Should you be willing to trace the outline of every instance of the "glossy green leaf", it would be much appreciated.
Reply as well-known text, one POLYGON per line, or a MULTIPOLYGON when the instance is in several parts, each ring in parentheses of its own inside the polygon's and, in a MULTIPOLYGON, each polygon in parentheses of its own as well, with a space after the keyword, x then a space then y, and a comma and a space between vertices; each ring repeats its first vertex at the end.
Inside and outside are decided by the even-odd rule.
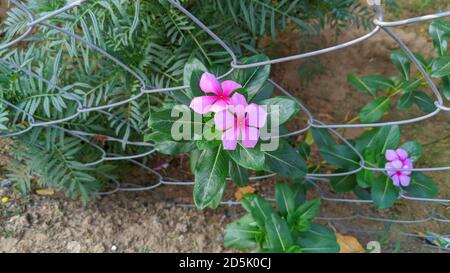
POLYGON ((242 203, 243 207, 247 210, 260 228, 265 228, 266 221, 270 220, 272 214, 275 214, 275 210, 267 201, 263 199, 259 196, 252 194, 247 194, 242 198, 242 203))
POLYGON ((273 119, 277 119, 279 125, 286 123, 290 119, 294 116, 300 111, 300 107, 297 102, 287 97, 279 96, 273 98, 267 99, 259 102, 258 104, 267 106, 268 120, 273 119))
POLYGON ((215 149, 205 149, 200 157, 196 167, 195 175, 194 192, 193 190, 194 201, 197 207, 201 209, 206 207, 209 203, 213 201, 217 194, 218 196, 225 186, 225 182, 228 172, 228 158, 222 148, 222 146, 220 146, 215 149))
POLYGON ((432 69, 431 76, 435 78, 439 78, 444 77, 450 75, 450 56, 446 55, 447 56, 443 56, 439 57, 433 61, 432 65, 432 69))
POLYGON ((400 129, 398 125, 394 125, 396 126, 385 126, 380 128, 377 133, 374 137, 373 140, 367 145, 373 145, 373 147, 377 150, 378 154, 385 156, 384 155, 385 151, 388 149, 395 149, 399 146, 400 142, 400 129))
POLYGON ((249 174, 247 169, 242 167, 233 160, 230 160, 229 165, 229 173, 231 178, 234 183, 240 187, 247 186, 248 184, 249 178, 249 174))
POLYGON ((304 253, 338 253, 340 249, 338 242, 337 244, 336 236, 330 229, 322 225, 316 224, 312 224, 310 230, 305 232, 300 233, 299 238, 299 243, 304 253))
POLYGON ((405 191, 408 196, 422 198, 434 198, 438 195, 438 190, 437 186, 430 177, 427 176, 420 172, 413 172, 411 175, 411 182, 409 186, 404 188, 405 191))
POLYGON ((377 91, 382 90, 384 90, 395 87, 395 83, 387 77, 383 76, 370 76, 360 77, 353 75, 349 75, 348 80, 353 87, 359 91, 363 93, 369 94, 376 97, 377 91))
MULTIPOLYGON (((337 177, 331 177, 330 179, 330 183, 334 191, 338 193, 348 192, 353 190, 356 187, 357 183, 356 174, 352 174, 352 175, 341 176, 337 177)), ((344 172, 345 170, 340 169, 336 171, 338 172, 344 172)))
POLYGON ((322 156, 328 163, 343 169, 355 169, 359 167, 359 158, 357 154, 348 146, 344 144, 341 145, 325 146, 318 147, 322 156))
POLYGON ((436 110, 436 105, 435 105, 433 100, 425 93, 416 91, 415 93, 414 91, 414 101, 417 106, 423 111, 427 113, 430 113, 436 110))
POLYGON ((227 225, 225 232, 224 241, 224 246, 227 248, 234 248, 242 250, 253 248, 257 246, 257 238, 263 237, 263 232, 257 225, 253 218, 249 215, 247 215, 232 223, 227 225))
MULTIPOLYGON (((247 89, 249 98, 250 101, 265 85, 270 73, 270 64, 265 66, 261 66, 244 69, 239 69, 236 73, 235 78, 237 82, 241 84, 243 88, 247 89)), ((242 60, 242 64, 250 64, 258 62, 267 61, 270 59, 266 56, 261 54, 257 55, 242 60)))
POLYGON ((402 148, 407 151, 410 159, 414 162, 415 162, 421 157, 423 149, 423 146, 420 144, 414 141, 410 141, 403 144, 400 148, 402 148))
POLYGON ((273 213, 270 218, 266 220, 265 228, 267 233, 267 239, 269 247, 273 249, 280 250, 284 252, 288 250, 289 247, 293 245, 293 239, 291 233, 287 224, 285 220, 273 213))
POLYGON ((363 123, 371 123, 378 122, 386 113, 390 108, 391 106, 391 102, 389 98, 384 96, 383 96, 372 101, 362 108, 359 115, 360 119, 363 123))
POLYGON ((311 222, 320 210, 320 199, 316 199, 314 200, 306 202, 300 206, 292 213, 288 215, 288 222, 291 227, 297 231, 303 232, 309 230, 311 222))
POLYGON ((287 178, 293 178, 300 179, 305 176, 307 171, 307 167, 305 162, 301 156, 287 143, 281 140, 278 149, 274 151, 264 151, 265 157, 265 166, 266 170, 276 173, 283 176, 287 178))
POLYGON ((390 57, 393 63, 402 74, 405 79, 409 80, 411 67, 410 69, 411 62, 407 55, 402 51, 398 50, 391 53, 390 57))
POLYGON ((376 207, 382 209, 388 208, 392 206, 398 198, 399 192, 399 188, 394 185, 390 177, 382 175, 375 180, 372 184, 372 189, 371 195, 376 207))
POLYGON ((228 153, 230 156, 236 163, 245 168, 258 171, 264 170, 265 158, 265 153, 261 151, 259 147, 251 148, 247 148, 238 143, 236 150, 228 151, 228 153))
POLYGON ((288 185, 282 183, 278 183, 276 184, 275 193, 275 198, 277 206, 279 211, 282 216, 285 216, 293 212, 295 208, 295 204, 294 193, 289 187, 288 185))

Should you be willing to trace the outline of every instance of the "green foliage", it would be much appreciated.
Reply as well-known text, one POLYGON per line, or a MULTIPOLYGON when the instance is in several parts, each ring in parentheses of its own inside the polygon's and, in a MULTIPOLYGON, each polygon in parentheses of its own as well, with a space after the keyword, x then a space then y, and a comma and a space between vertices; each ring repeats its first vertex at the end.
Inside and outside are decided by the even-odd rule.
MULTIPOLYGON (((221 46, 183 14, 164 0, 152 1, 96 0, 86 2, 82 5, 46 21, 68 32, 73 32, 98 46, 128 65, 144 79, 146 86, 157 88, 190 84, 191 75, 205 69, 201 62, 223 73, 221 66, 229 64, 231 60, 229 55, 221 46)), ((74 115, 78 107, 76 100, 80 100, 84 108, 95 107, 126 100, 140 93, 140 82, 122 68, 68 35, 38 25, 30 38, 22 45, 0 52, 2 58, 25 69, 30 69, 54 84, 49 84, 0 64, 0 97, 30 113, 36 120, 49 121, 74 115), (60 86, 61 90, 52 85, 60 86)), ((337 28, 350 24, 367 25, 370 17, 365 9, 354 0, 324 1, 320 4, 315 1, 258 1, 180 0, 181 4, 190 10, 228 44, 239 57, 256 52, 258 40, 268 34, 275 38, 277 32, 284 30, 289 23, 306 32, 314 32, 327 24, 337 28)), ((152 111, 160 110, 162 103, 171 104, 174 98, 185 103, 195 90, 187 90, 182 92, 173 92, 170 97, 162 94, 146 94, 131 102, 118 107, 106 109, 104 113, 87 112, 59 125, 66 129, 79 130, 123 139, 122 143, 108 142, 106 146, 107 152, 127 154, 135 153, 137 149, 126 147, 126 140, 142 141, 142 136, 147 134, 147 140, 155 143, 158 150, 167 154, 192 151, 190 143, 173 143, 163 134, 155 134, 145 125, 152 111)), ((27 29, 27 14, 13 5, 0 30, 4 43, 13 40, 27 29)), ((3 133, 24 129, 30 122, 30 117, 2 105, 0 113, 0 129, 3 133)), ((67 0, 30 0, 25 3, 37 18, 66 4, 67 0)), ((264 85, 265 91, 259 92, 255 100, 270 98, 271 88, 265 83, 265 78, 248 70, 242 70, 240 78, 257 77, 254 81, 264 85)), ((47 172, 37 172, 31 167, 31 173, 42 178, 48 185, 68 190, 66 182, 54 180, 56 176, 47 176, 47 172)), ((101 180, 94 176, 96 187, 73 187, 69 190, 78 196, 90 196, 101 187, 101 180)), ((93 148, 89 145, 81 145, 81 151, 72 156, 70 168, 82 166, 84 161, 81 155, 93 148)), ((39 159, 40 154, 29 153, 22 163, 26 166, 39 159)), ((30 132, 17 138, 18 147, 23 147, 34 132, 30 132)), ((36 139, 36 145, 42 145, 47 138, 43 132, 36 139)), ((255 84, 247 88, 252 97, 261 86, 255 84)), ((246 62, 261 61, 262 56, 248 58, 246 62)), ((66 176, 76 184, 81 180, 75 176, 66 176)), ((20 184, 21 179, 14 179, 25 175, 16 173, 13 180, 20 184)), ((256 70, 266 71, 271 68, 267 66, 256 70)), ((111 170, 113 176, 119 172, 111 170)), ((92 169, 102 169, 100 165, 92 169)), ((68 152, 61 147, 61 152, 68 152)), ((65 139, 72 138, 66 134, 65 139)))
POLYGON ((339 246, 336 241, 336 237, 334 233, 324 226, 311 223, 320 209, 320 202, 318 199, 306 202, 296 202, 298 192, 294 190, 294 186, 289 187, 287 184, 278 183, 275 190, 276 202, 277 211, 274 209, 269 202, 254 194, 247 194, 242 201, 243 206, 248 213, 236 221, 228 225, 225 232, 224 241, 225 247, 243 250, 252 250, 258 252, 283 252, 287 253, 330 252, 339 252, 339 246))
MULTIPOLYGON (((415 105, 423 112, 428 113, 435 111, 436 107, 433 98, 425 91, 430 88, 420 72, 412 73, 412 68, 413 64, 406 54, 400 50, 396 50, 391 53, 390 57, 399 74, 389 77, 377 75, 365 76, 348 75, 348 81, 351 86, 360 92, 372 96, 374 99, 361 109, 359 119, 364 123, 370 123, 379 122, 393 106, 395 101, 398 109, 407 109, 415 105)), ((450 56, 448 52, 448 44, 450 37, 450 20, 434 20, 429 27, 429 34, 431 37, 437 55, 428 59, 418 53, 414 53, 416 57, 427 72, 440 83, 440 89, 444 97, 450 101, 450 56)))
MULTIPOLYGON (((386 150, 391 149, 403 148, 407 151, 411 160, 417 164, 422 154, 422 145, 414 141, 405 143, 400 146, 400 128, 397 126, 387 126, 367 131, 354 140, 355 146, 358 151, 364 158, 367 167, 378 168, 384 168, 386 163, 385 154, 386 150)), ((399 192, 399 188, 394 185, 391 179, 384 173, 380 173, 368 170, 362 170, 356 174, 344 176, 334 177, 330 178, 330 185, 334 191, 340 193, 352 191, 360 197, 363 192, 365 196, 370 196, 377 208, 388 208, 392 206, 398 198, 399 192)), ((330 134, 324 129, 313 129, 314 142, 319 146, 319 151, 327 163, 335 167, 335 173, 342 173, 351 171, 357 169, 360 165, 360 159, 353 150, 343 144, 337 144, 330 134)), ((420 172, 414 172, 411 176, 411 184, 403 189, 411 196, 431 198, 437 196, 437 188, 435 184, 431 179, 420 172)))

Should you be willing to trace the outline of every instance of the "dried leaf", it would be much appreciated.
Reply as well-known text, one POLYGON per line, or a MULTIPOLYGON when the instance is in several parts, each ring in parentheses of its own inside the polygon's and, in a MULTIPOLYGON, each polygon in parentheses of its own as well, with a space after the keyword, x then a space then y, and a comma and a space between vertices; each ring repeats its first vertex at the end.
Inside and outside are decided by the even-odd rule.
POLYGON ((54 194, 54 190, 50 188, 45 188, 43 189, 38 189, 36 190, 36 194, 43 196, 50 196, 54 194))
POLYGON ((248 186, 239 188, 238 189, 235 193, 235 197, 238 201, 242 200, 243 196, 246 194, 250 194, 255 192, 256 191, 255 188, 254 188, 250 186, 248 186))
POLYGON ((338 233, 336 233, 337 241, 340 247, 340 253, 363 253, 366 251, 363 247, 355 237, 346 235, 342 235, 338 233))

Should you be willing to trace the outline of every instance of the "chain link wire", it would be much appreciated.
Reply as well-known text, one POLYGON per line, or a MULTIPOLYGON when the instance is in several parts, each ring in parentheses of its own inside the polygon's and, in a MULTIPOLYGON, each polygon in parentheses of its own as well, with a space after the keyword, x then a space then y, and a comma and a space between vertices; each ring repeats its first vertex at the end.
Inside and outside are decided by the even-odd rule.
MULTIPOLYGON (((109 191, 96 193, 100 196, 109 195, 121 191, 127 192, 148 191, 163 185, 182 186, 192 186, 194 181, 183 181, 173 178, 164 176, 150 167, 136 160, 158 152, 153 144, 119 139, 107 135, 107 141, 123 143, 133 146, 144 147, 149 150, 140 154, 125 156, 108 152, 88 139, 97 136, 93 133, 66 129, 57 124, 77 118, 80 114, 90 112, 99 112, 106 115, 112 115, 106 110, 126 104, 138 99, 145 94, 180 92, 191 87, 182 86, 163 88, 155 88, 148 86, 143 78, 126 64, 93 43, 76 34, 51 24, 47 23, 48 20, 83 4, 89 0, 76 0, 70 2, 65 6, 36 19, 32 13, 21 1, 15 0, 9 1, 23 11, 28 18, 27 28, 25 32, 15 39, 0 45, 0 51, 12 47, 31 35, 34 29, 39 26, 67 35, 107 58, 128 72, 140 82, 140 93, 124 100, 109 104, 85 108, 79 98, 72 96, 68 92, 69 88, 63 88, 28 69, 0 58, 0 63, 20 71, 43 82, 56 89, 67 98, 78 105, 77 110, 74 114, 57 120, 47 121, 41 121, 25 110, 5 100, 0 98, 0 103, 16 110, 28 118, 29 122, 27 127, 21 131, 0 135, 1 138, 10 138, 24 134, 36 127, 50 127, 55 128, 80 139, 100 152, 101 156, 98 160, 84 164, 88 166, 94 166, 106 161, 113 161, 124 160, 142 168, 152 176, 156 176, 157 180, 146 186, 124 183, 114 179, 114 188, 109 191)), ((166 0, 174 7, 184 14, 227 51, 232 60, 230 70, 218 78, 223 78, 237 70, 258 67, 313 57, 347 48, 366 41, 380 32, 385 32, 395 41, 417 68, 430 87, 435 99, 436 110, 428 114, 418 117, 404 120, 362 124, 326 124, 316 119, 302 102, 273 80, 268 80, 277 90, 296 101, 307 118, 307 126, 280 136, 285 137, 295 136, 303 134, 311 128, 327 129, 354 152, 360 159, 360 167, 351 171, 331 174, 325 173, 311 173, 306 175, 306 180, 318 190, 319 196, 323 201, 356 205, 371 204, 373 200, 360 200, 329 196, 319 184, 329 182, 329 178, 354 174, 364 170, 379 172, 387 172, 385 168, 377 168, 365 161, 363 155, 335 129, 348 128, 362 128, 409 124, 427 120, 443 112, 450 113, 450 108, 444 105, 444 100, 438 88, 420 62, 409 48, 395 33, 392 28, 446 17, 450 17, 450 11, 396 21, 386 22, 380 5, 372 5, 375 13, 374 28, 366 34, 355 39, 333 46, 315 51, 249 64, 240 64, 236 55, 230 47, 208 27, 175 0, 166 0)), ((357 207, 352 215, 341 217, 322 215, 317 220, 336 222, 360 219, 385 223, 408 224, 416 224, 434 221, 448 224, 450 220, 435 212, 428 204, 449 206, 450 199, 417 198, 409 196, 401 189, 398 199, 402 199, 413 202, 420 202, 427 206, 428 215, 420 219, 403 219, 385 218, 363 214, 357 207)), ((402 169, 404 171, 420 171, 424 172, 443 171, 450 171, 450 166, 439 166, 441 167, 402 169)), ((272 173, 267 175, 250 177, 251 181, 270 178, 277 175, 272 173)), ((240 205, 239 201, 229 200, 220 202, 222 205, 231 206, 240 205)), ((175 204, 184 207, 195 207, 191 204, 182 204, 175 204)), ((422 237, 409 233, 403 233, 408 237, 422 237)), ((448 250, 448 248, 436 247, 443 250, 448 250)), ((274 201, 272 197, 267 199, 274 201)))

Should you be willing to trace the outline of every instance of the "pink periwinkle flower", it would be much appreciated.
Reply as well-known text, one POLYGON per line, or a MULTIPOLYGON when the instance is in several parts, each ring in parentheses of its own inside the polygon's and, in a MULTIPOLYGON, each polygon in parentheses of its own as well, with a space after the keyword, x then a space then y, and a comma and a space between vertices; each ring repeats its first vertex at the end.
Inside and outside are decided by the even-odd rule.
POLYGON ((407 169, 413 169, 413 163, 408 154, 405 150, 400 148, 396 150, 387 150, 385 155, 387 160, 389 161, 385 166, 386 169, 388 169, 388 174, 392 179, 395 186, 405 186, 403 187, 409 186, 411 180, 410 176, 412 172, 407 169), (390 171, 389 169, 394 169, 390 171), (401 170, 405 168, 406 170, 401 170))
POLYGON ((218 112, 226 108, 230 101, 231 100, 230 95, 237 89, 241 88, 242 86, 234 81, 228 80, 221 83, 219 81, 213 74, 206 72, 202 75, 200 82, 200 88, 204 93, 212 95, 202 96, 194 98, 191 102, 190 107, 196 112, 200 114, 204 114, 210 112, 218 112))
POLYGON ((260 136, 260 131, 258 130, 265 125, 267 118, 267 112, 262 107, 255 104, 248 104, 245 98, 242 94, 236 93, 231 97, 229 105, 223 110, 215 114, 214 118, 216 129, 222 131, 222 140, 225 150, 235 150, 237 146, 238 141, 241 141, 243 147, 250 148, 254 148, 256 145, 260 136))

